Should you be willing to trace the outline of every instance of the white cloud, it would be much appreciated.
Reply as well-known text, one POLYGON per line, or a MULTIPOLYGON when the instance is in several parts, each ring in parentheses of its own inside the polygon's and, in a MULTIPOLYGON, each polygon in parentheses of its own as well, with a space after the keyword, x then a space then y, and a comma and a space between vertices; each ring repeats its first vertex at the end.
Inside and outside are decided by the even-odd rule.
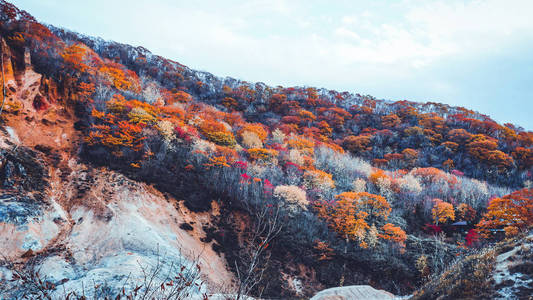
MULTIPOLYGON (((533 40, 533 24, 530 20, 533 0, 440 0, 436 1, 408 0, 393 2, 342 1, 336 2, 295 0, 191 1, 156 0, 149 5, 142 1, 71 1, 52 4, 36 0, 14 1, 48 23, 57 24, 83 32, 137 45, 143 45, 157 53, 195 68, 252 81, 263 81, 273 85, 307 84, 371 93, 378 97, 403 98, 413 97, 420 101, 420 95, 429 94, 442 101, 464 88, 438 74, 430 74, 429 71, 458 57, 489 60, 492 55, 513 52, 510 48, 524 40, 533 40)), ((467 64, 469 60, 462 60, 465 64, 455 67, 459 71, 475 67, 467 64)))

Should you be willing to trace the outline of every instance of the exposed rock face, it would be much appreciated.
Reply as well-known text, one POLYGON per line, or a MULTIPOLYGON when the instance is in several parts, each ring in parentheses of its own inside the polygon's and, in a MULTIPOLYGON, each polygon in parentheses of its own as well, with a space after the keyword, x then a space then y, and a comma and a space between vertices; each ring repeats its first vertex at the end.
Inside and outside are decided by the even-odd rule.
POLYGON ((205 235, 203 225, 210 225, 213 212, 198 214, 189 211, 177 200, 161 193, 149 185, 131 180, 118 173, 102 169, 96 169, 81 162, 77 155, 79 136, 74 127, 73 113, 69 112, 49 99, 49 93, 41 93, 42 77, 29 68, 16 75, 17 81, 12 97, 22 104, 19 114, 4 115, 9 125, 0 129, 0 254, 0 298, 18 298, 28 287, 17 282, 9 283, 17 271, 38 273, 41 278, 54 284, 56 296, 64 296, 63 291, 84 290, 87 297, 91 295, 94 284, 106 284, 113 290, 133 288, 144 279, 143 268, 149 272, 151 268, 159 264, 162 269, 159 276, 166 276, 171 266, 178 270, 182 266, 193 268, 198 264, 202 276, 195 281, 200 287, 195 289, 196 295, 213 290, 230 290, 234 280, 232 273, 228 270, 224 257, 214 252, 211 244, 200 241, 205 235), (190 225, 185 229, 179 228, 184 222, 190 225), (46 107, 35 106, 36 99, 46 107))
POLYGON ((531 276, 533 273, 533 231, 524 239, 523 243, 518 244, 510 250, 497 256, 493 276, 495 287, 495 293, 494 297, 497 299, 528 299, 527 297, 533 298, 533 279, 531 276))
POLYGON ((400 298, 388 292, 381 290, 377 290, 370 286, 366 285, 357 285, 353 286, 349 286, 332 288, 324 290, 316 294, 311 300, 375 300, 400 299, 400 298))
MULTIPOLYGON (((12 62, 11 58, 12 56, 8 47, 7 44, 3 38, 1 38, 0 41, 0 46, 2 49, 3 68, 3 73, 5 77, 5 81, 6 87, 7 89, 12 88, 13 88, 13 90, 16 85, 14 71, 12 62)), ((2 70, 0 70, 0 77, 2 73, 2 70)))

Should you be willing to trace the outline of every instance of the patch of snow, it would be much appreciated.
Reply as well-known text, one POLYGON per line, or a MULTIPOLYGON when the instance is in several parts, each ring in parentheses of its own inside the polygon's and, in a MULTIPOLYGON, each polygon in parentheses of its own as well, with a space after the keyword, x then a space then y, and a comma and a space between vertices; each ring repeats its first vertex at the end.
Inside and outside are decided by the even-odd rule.
POLYGON ((41 263, 38 271, 41 278, 55 283, 65 279, 75 278, 76 274, 73 268, 66 260, 61 257, 57 256, 53 256, 47 258, 41 263))
POLYGON ((6 126, 5 128, 9 135, 12 141, 17 144, 20 144, 20 140, 18 136, 13 128, 9 126, 6 126))
POLYGON ((394 295, 386 291, 374 289, 374 288, 368 285, 352 285, 354 286, 337 287, 328 289, 321 291, 311 298, 311 300, 325 300, 329 299, 348 300, 382 300, 399 299, 403 298, 394 295))

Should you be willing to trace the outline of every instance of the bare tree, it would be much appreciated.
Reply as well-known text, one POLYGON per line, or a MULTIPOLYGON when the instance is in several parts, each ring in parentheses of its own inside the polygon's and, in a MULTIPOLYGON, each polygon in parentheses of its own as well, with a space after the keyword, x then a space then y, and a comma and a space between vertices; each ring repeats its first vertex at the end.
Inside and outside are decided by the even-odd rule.
POLYGON ((235 261, 235 266, 239 283, 236 295, 237 300, 250 293, 262 281, 264 273, 267 268, 270 257, 270 253, 267 249, 269 245, 278 235, 281 231, 283 226, 282 221, 282 210, 278 204, 269 204, 263 203, 261 204, 248 204, 247 209, 250 214, 253 218, 252 227, 247 238, 244 243, 244 252, 241 256, 241 263, 235 261))
POLYGON ((1 50, 0 51, 2 74, 2 102, 0 108, 0 117, 3 111, 5 100, 5 79, 4 62, 3 58, 4 56, 4 52, 3 41, 0 45, 1 50))

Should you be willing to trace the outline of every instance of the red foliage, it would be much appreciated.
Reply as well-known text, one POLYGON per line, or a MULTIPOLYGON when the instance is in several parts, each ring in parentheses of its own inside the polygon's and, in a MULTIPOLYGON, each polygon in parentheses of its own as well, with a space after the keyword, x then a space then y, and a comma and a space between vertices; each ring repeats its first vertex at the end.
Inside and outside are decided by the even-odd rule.
POLYGON ((471 247, 475 245, 479 240, 479 235, 476 229, 470 229, 465 237, 466 245, 467 246, 471 247))
POLYGON ((235 161, 234 164, 235 167, 242 170, 246 170, 248 166, 248 163, 245 161, 235 161))
POLYGON ((427 223, 423 228, 424 231, 430 234, 437 234, 441 232, 442 232, 442 227, 440 226, 428 223, 427 223))

